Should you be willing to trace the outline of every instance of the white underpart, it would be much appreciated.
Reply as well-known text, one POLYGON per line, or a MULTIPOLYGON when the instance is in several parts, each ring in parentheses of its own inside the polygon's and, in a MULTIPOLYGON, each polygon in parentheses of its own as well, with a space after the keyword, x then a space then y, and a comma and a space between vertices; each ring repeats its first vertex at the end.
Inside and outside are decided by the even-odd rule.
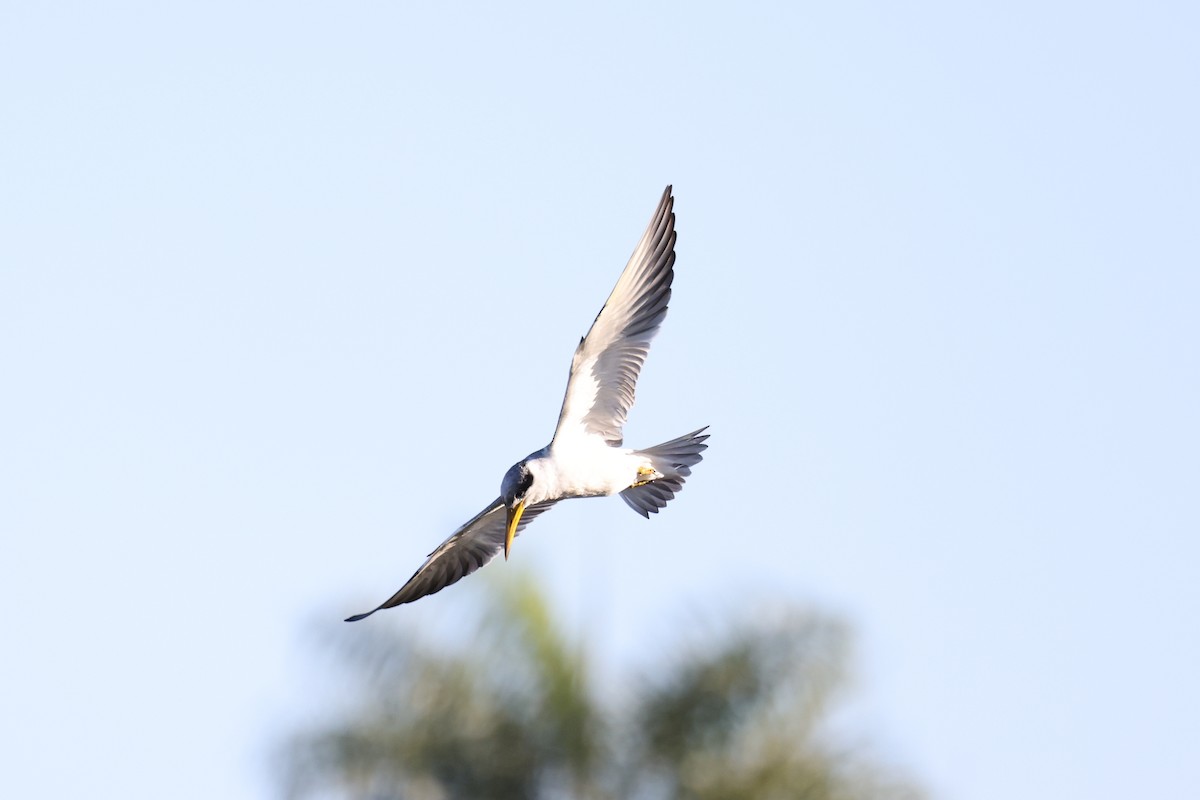
POLYGON ((542 457, 528 459, 527 464, 535 479, 525 498, 527 505, 562 499, 613 495, 648 477, 638 471, 651 469, 650 460, 630 449, 611 447, 599 436, 591 434, 557 438, 542 457))

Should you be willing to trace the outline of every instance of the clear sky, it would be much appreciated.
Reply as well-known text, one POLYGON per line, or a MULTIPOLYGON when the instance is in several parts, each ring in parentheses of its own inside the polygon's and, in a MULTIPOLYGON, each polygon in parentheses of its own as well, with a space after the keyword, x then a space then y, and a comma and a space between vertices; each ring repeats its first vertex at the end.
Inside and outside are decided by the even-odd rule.
MULTIPOLYGON (((856 626, 859 732, 944 799, 1178 797, 1195 788, 1200 727, 1200 422, 1200 65, 1196 3, 478 4, 6 3, 0 8, 0 598, 6 611, 0 677, 0 797, 269 797, 271 747, 295 720, 320 716, 342 677, 314 656, 309 623, 362 610, 389 595, 437 542, 496 495, 504 469, 550 437, 572 350, 614 282, 666 183, 677 187, 678 263, 672 310, 644 371, 626 441, 645 446, 710 423, 713 445, 680 499, 648 523, 614 500, 567 504, 531 527, 514 552, 608 665, 642 663, 676 627, 746 602, 813 602, 856 626)), ((477 580, 369 622, 426 632, 481 595, 477 580)))

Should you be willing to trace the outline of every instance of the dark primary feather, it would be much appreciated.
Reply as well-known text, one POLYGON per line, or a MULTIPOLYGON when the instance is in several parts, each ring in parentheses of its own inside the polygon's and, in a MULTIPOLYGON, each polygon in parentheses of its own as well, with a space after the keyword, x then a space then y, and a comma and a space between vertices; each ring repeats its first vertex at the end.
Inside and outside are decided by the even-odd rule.
POLYGON ((674 223, 672 187, 667 186, 649 224, 612 292, 576 350, 555 438, 567 428, 581 424, 587 433, 603 436, 610 445, 621 446, 623 439, 622 430, 635 397, 636 383, 649 349, 649 344, 665 317, 671 294, 676 237, 674 223))
MULTIPOLYGON (((410 602, 435 593, 477 570, 491 560, 503 549, 506 523, 505 505, 498 497, 479 514, 456 531, 428 556, 426 561, 394 595, 375 609, 346 618, 348 622, 361 620, 379 610, 410 602)), ((551 502, 527 507, 518 525, 517 536, 531 522, 555 503, 551 502)))

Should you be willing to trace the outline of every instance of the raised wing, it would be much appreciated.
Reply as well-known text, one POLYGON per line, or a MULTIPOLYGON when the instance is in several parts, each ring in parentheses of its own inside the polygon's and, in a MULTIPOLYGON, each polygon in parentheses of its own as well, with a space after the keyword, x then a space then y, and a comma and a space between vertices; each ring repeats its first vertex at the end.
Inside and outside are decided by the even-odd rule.
MULTIPOLYGON (((435 593, 477 570, 495 557, 503 548, 506 530, 506 514, 502 499, 498 499, 456 531, 431 553, 425 562, 399 591, 375 609, 346 618, 348 622, 361 620, 379 610, 410 602, 435 593)), ((552 506, 551 502, 527 507, 518 525, 517 536, 533 520, 552 506)))
POLYGON ((628 411, 634 402, 636 382, 649 349, 649 344, 665 317, 672 285, 675 240, 672 187, 668 185, 648 226, 611 294, 575 353, 563 405, 554 439, 581 434, 600 435, 610 446, 621 446, 628 411))

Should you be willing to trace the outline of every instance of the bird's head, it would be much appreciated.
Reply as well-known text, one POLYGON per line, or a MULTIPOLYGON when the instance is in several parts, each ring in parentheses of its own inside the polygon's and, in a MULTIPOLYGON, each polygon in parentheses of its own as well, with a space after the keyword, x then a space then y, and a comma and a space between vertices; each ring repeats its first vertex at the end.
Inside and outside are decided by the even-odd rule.
POLYGON ((506 473, 502 481, 501 496, 507 512, 506 535, 504 549, 505 558, 507 559, 521 517, 525 509, 525 497, 533 482, 533 475, 527 462, 523 460, 512 466, 506 473))

